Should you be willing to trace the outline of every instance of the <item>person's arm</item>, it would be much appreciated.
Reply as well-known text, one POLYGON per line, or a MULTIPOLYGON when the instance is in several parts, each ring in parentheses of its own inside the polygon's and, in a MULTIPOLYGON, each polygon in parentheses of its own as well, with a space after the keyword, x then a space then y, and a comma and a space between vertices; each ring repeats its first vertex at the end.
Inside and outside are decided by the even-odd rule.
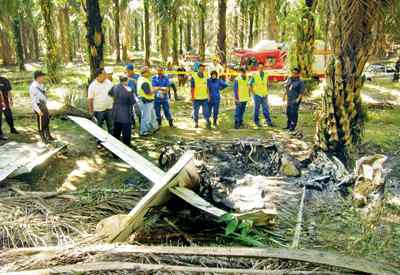
POLYGON ((92 86, 90 85, 88 89, 88 110, 90 114, 92 114, 94 110, 94 90, 92 86))
MULTIPOLYGON (((6 89, 8 92, 8 97, 9 105, 12 106, 14 105, 13 100, 12 91, 12 87, 10 81, 7 80, 6 85, 6 89)), ((3 101, 4 103, 4 99, 3 97, 3 101)))
POLYGON ((220 89, 222 90, 227 88, 228 86, 228 85, 225 80, 222 80, 221 78, 220 83, 220 89))
POLYGON ((301 102, 304 94, 305 88, 305 86, 304 81, 301 81, 299 85, 299 91, 300 89, 299 97, 297 101, 299 103, 301 102))
POLYGON ((33 110, 41 116, 42 116, 42 112, 39 107, 38 104, 38 100, 39 94, 40 92, 36 89, 38 88, 33 88, 32 95, 32 104, 33 110))
POLYGON ((195 94, 194 96, 195 84, 193 76, 191 79, 191 98, 193 102, 194 100, 194 98, 195 94))
POLYGON ((141 90, 142 88, 145 94, 149 95, 153 94, 153 90, 152 92, 150 85, 147 83, 143 83, 141 87, 141 90))
POLYGON ((4 100, 2 92, 0 90, 0 112, 4 109, 5 105, 4 104, 4 100))
POLYGON ((249 86, 249 93, 252 94, 253 94, 254 90, 253 92, 254 79, 252 76, 249 80, 248 84, 249 86))
POLYGON ((238 81, 236 80, 235 80, 233 88, 234 92, 234 94, 235 102, 238 103, 239 101, 238 85, 238 81))

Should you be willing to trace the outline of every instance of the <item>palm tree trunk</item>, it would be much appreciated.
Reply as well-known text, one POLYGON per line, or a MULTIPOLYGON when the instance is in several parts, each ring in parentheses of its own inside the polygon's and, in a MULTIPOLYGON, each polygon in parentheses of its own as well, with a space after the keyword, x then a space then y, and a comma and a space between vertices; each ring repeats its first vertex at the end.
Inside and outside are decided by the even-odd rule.
POLYGON ((13 64, 13 58, 12 49, 10 43, 9 34, 8 36, 7 28, 3 27, 5 28, 0 28, 0 32, 1 50, 1 54, 3 62, 3 65, 8 65, 13 64))
POLYGON ((151 42, 150 31, 149 12, 149 0, 143 0, 144 6, 144 24, 144 41, 145 59, 145 63, 148 67, 150 64, 150 50, 151 42))
POLYGON ((134 22, 135 29, 134 38, 134 43, 135 51, 139 51, 139 28, 140 30, 139 26, 139 24, 140 26, 139 21, 135 15, 134 22))
POLYGON ((185 44, 185 48, 187 52, 191 51, 192 49, 192 27, 191 29, 192 20, 190 12, 187 15, 186 21, 185 44))
POLYGON ((115 33, 116 51, 116 62, 119 63, 121 62, 120 51, 120 34, 119 36, 120 30, 120 9, 119 0, 113 0, 113 6, 114 4, 113 10, 115 29, 115 33))
POLYGON ((17 63, 20 71, 24 71, 25 70, 24 63, 25 62, 22 42, 21 27, 21 18, 20 14, 17 14, 13 19, 12 26, 13 24, 13 31, 15 46, 17 63))
POLYGON ((179 60, 178 46, 179 42, 178 39, 179 41, 178 29, 177 14, 175 11, 172 16, 172 50, 173 64, 176 65, 178 64, 179 60))
POLYGON ((200 61, 204 61, 205 59, 206 42, 205 35, 205 30, 206 12, 206 8, 207 0, 201 0, 200 5, 200 10, 199 29, 199 53, 200 61))
POLYGON ((254 32, 253 34, 254 17, 254 11, 255 10, 251 9, 249 11, 249 26, 248 39, 248 43, 247 47, 250 48, 253 46, 253 38, 254 32))
POLYGON ((360 144, 364 127, 365 112, 362 107, 361 96, 361 90, 364 80, 362 76, 365 65, 374 48, 377 37, 376 31, 377 25, 384 21, 380 17, 383 3, 375 0, 356 1, 349 0, 331 1, 332 14, 336 15, 330 27, 331 34, 330 39, 331 48, 333 52, 326 73, 326 83, 323 98, 322 108, 318 115, 315 140, 316 147, 338 157, 349 168, 351 161, 350 153, 355 145, 360 144))
POLYGON ((240 48, 242 48, 243 50, 245 43, 245 33, 247 22, 247 10, 242 4, 240 7, 241 22, 240 29, 240 33, 239 37, 240 43, 240 48))
POLYGON ((160 28, 160 41, 161 56, 164 63, 167 61, 169 53, 169 27, 167 23, 165 22, 160 22, 159 28, 160 28))
POLYGON ((238 38, 239 22, 239 16, 237 10, 236 10, 234 14, 233 25, 233 34, 232 32, 233 38, 233 43, 234 48, 237 48, 239 46, 238 42, 239 36, 238 38))
POLYGON ((268 39, 273 40, 278 40, 279 28, 277 17, 278 10, 277 5, 277 0, 268 0, 270 1, 265 1, 266 7, 267 16, 266 25, 267 35, 268 39))
POLYGON ((183 32, 184 28, 184 25, 183 20, 179 20, 179 54, 183 54, 183 46, 184 30, 183 32))
POLYGON ((66 38, 68 31, 66 28, 65 24, 65 20, 64 15, 63 8, 59 8, 58 11, 58 17, 57 15, 59 26, 59 40, 61 44, 61 48, 60 46, 62 60, 64 64, 68 63, 69 59, 68 54, 68 49, 67 38, 66 38))
POLYGON ((313 57, 315 38, 315 19, 314 14, 317 4, 317 0, 307 1, 308 5, 306 5, 301 7, 301 18, 297 26, 296 48, 295 49, 296 52, 297 66, 301 71, 303 77, 307 79, 311 78, 313 74, 312 69, 313 61, 313 57))
POLYGON ((100 11, 99 2, 96 0, 86 0, 86 8, 87 20, 86 24, 87 30, 87 36, 86 34, 88 49, 89 59, 91 74, 90 79, 90 83, 95 77, 95 73, 97 69, 103 66, 104 36, 102 29, 102 17, 100 11))
POLYGON ((219 0, 218 3, 218 14, 219 22, 218 26, 217 45, 217 51, 220 58, 220 60, 224 65, 226 62, 226 13, 227 5, 226 0, 219 0))

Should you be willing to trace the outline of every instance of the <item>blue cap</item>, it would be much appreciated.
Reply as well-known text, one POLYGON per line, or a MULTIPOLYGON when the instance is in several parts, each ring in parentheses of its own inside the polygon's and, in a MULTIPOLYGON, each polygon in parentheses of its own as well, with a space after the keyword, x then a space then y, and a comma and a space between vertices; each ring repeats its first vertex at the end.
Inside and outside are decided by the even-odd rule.
POLYGON ((127 70, 133 70, 134 69, 134 65, 132 64, 127 64, 126 67, 127 70))

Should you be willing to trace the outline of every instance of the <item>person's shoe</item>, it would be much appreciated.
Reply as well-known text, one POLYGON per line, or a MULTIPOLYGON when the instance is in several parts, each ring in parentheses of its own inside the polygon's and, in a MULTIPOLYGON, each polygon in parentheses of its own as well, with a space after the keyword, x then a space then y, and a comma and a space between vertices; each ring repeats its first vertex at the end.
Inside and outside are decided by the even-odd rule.
POLYGON ((213 125, 214 127, 218 127, 217 120, 218 119, 214 119, 213 121, 213 125))
POLYGON ((234 127, 235 129, 239 129, 240 128, 240 124, 236 122, 235 121, 234 127))
POLYGON ((42 141, 44 144, 48 144, 49 142, 49 141, 44 133, 40 133, 40 137, 42 141))
POLYGON ((290 128, 287 130, 291 133, 294 133, 296 130, 294 128, 290 128))
POLYGON ((195 128, 199 128, 199 125, 196 121, 195 126, 195 128))
POLYGON ((259 128, 261 127, 260 123, 256 122, 258 123, 255 123, 255 126, 259 128))
POLYGON ((270 127, 275 127, 275 125, 271 122, 265 122, 267 123, 264 123, 270 127))
POLYGON ((171 128, 175 128, 174 123, 173 125, 173 120, 171 120, 173 119, 169 120, 169 125, 171 128))
POLYGON ((10 130, 11 134, 19 134, 19 132, 14 128, 13 128, 10 130))
POLYGON ((8 137, 2 134, 0 134, 0 141, 4 141, 8 140, 8 137))
POLYGON ((161 119, 157 119, 157 121, 160 128, 162 124, 162 120, 161 119))
POLYGON ((284 130, 289 130, 289 127, 287 126, 282 128, 284 130))
POLYGON ((208 119, 206 126, 207 129, 211 129, 211 123, 208 119))
POLYGON ((48 129, 45 133, 45 135, 48 141, 54 141, 57 140, 53 137, 51 135, 49 130, 48 129))

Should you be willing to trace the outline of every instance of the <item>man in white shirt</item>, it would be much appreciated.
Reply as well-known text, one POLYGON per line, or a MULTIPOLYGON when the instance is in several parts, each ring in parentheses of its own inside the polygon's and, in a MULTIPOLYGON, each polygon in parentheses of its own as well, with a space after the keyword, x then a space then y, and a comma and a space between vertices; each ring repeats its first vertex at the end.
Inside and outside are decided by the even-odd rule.
POLYGON ((213 63, 209 65, 207 69, 208 69, 208 73, 211 74, 211 72, 215 71, 220 75, 222 74, 224 70, 223 66, 219 63, 219 59, 218 57, 214 57, 213 59, 213 63))
POLYGON ((113 84, 108 78, 107 80, 107 75, 104 70, 104 68, 100 68, 96 70, 96 77, 89 86, 88 91, 88 107, 90 114, 93 114, 97 121, 97 126, 102 127, 105 121, 107 128, 108 132, 111 133, 112 127, 112 121, 111 112, 113 104, 113 99, 109 96, 109 92, 112 88, 113 84))
POLYGON ((50 119, 49 113, 47 107, 47 101, 46 92, 44 87, 45 79, 45 74, 41 71, 34 71, 34 80, 31 84, 29 88, 29 92, 32 102, 32 107, 37 117, 38 127, 39 133, 41 138, 44 143, 48 143, 55 139, 51 136, 49 127, 50 119))

